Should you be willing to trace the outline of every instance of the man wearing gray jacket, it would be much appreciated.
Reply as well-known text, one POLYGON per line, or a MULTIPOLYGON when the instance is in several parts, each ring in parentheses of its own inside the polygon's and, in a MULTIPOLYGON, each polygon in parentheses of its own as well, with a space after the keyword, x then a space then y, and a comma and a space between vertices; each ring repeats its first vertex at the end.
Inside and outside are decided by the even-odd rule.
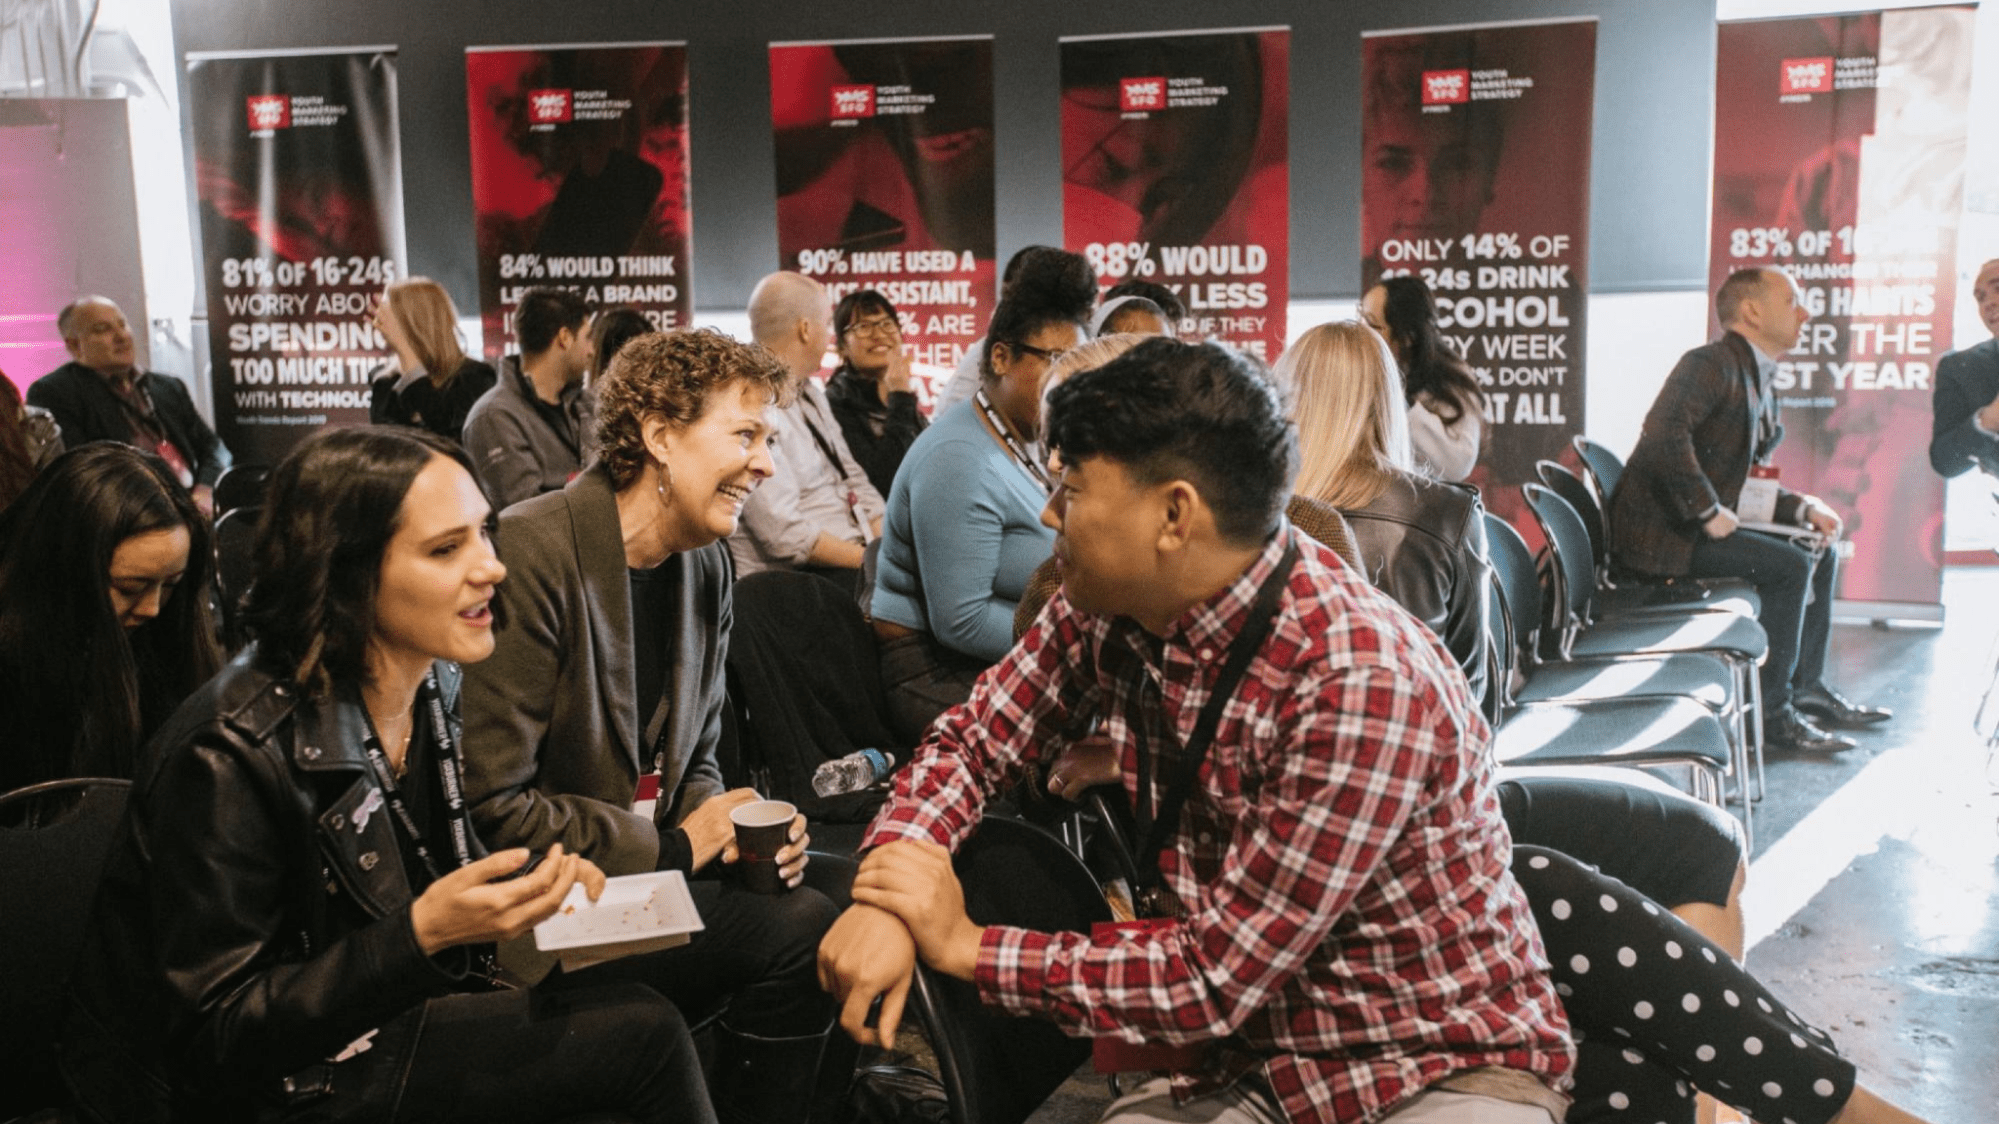
POLYGON ((502 360, 498 382, 471 407, 463 431, 463 443, 497 509, 561 488, 590 462, 594 437, 594 398, 582 382, 593 358, 588 329, 591 308, 578 293, 551 287, 535 287, 524 292, 513 316, 521 351, 502 360))

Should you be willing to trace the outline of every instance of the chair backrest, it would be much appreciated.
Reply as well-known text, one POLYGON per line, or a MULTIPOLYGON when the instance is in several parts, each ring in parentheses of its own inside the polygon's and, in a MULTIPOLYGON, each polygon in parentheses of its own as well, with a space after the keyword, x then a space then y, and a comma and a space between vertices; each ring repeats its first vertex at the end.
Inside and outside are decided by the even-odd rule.
POLYGON ((1587 533, 1581 517, 1566 501, 1544 486, 1528 483, 1521 486, 1522 493, 1545 538, 1553 557, 1560 619, 1566 622, 1569 631, 1589 623, 1592 618, 1595 584, 1587 533))
POLYGON ((1586 470, 1594 480, 1598 492, 1607 508, 1625 468, 1624 461, 1607 447, 1584 436, 1578 435, 1573 438, 1573 444, 1586 470))
POLYGON ((52 781, 0 795, 0 918, 0 1014, 0 1060, 18 1079, 0 1083, 0 1119, 11 1120, 67 1100, 56 1069, 54 1041, 62 1023, 65 990, 76 959, 85 943, 98 884, 126 809, 130 781, 92 778, 52 781))
POLYGON ((1599 586, 1607 573, 1608 561, 1608 544, 1603 508, 1591 486, 1567 467, 1546 459, 1537 462, 1536 470, 1543 484, 1571 505, 1581 518, 1588 536, 1591 561, 1599 586))
POLYGON ((1489 555, 1498 592, 1505 637, 1513 650, 1504 661, 1510 666, 1520 650, 1533 651, 1545 614, 1545 605, 1532 551, 1517 529, 1502 518, 1488 511, 1485 516, 1489 555))
POLYGON ((1365 573, 1350 525, 1341 512, 1331 504, 1306 496, 1294 494, 1287 504, 1287 518, 1302 532, 1332 550, 1351 568, 1358 572, 1365 573))
POLYGON ((218 479, 213 489, 214 511, 218 518, 237 509, 262 505, 271 470, 268 466, 246 464, 234 466, 223 473, 218 479))
POLYGON ((229 511, 218 519, 214 532, 214 548, 216 559, 216 579, 222 617, 222 629, 227 646, 232 650, 244 642, 240 621, 241 603, 254 577, 254 548, 255 530, 261 511, 260 506, 247 506, 229 511))
POLYGON ((1014 621, 1013 635, 1016 641, 1025 634, 1061 585, 1061 575, 1056 561, 1052 556, 1040 565, 1029 577, 1017 606, 1014 621))

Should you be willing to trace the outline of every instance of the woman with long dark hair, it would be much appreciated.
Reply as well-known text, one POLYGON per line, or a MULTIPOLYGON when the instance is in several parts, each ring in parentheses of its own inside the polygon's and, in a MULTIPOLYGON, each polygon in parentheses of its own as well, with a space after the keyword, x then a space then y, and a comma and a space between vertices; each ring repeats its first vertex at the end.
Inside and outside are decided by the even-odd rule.
POLYGON ((487 854, 464 806, 457 700, 460 668, 492 653, 495 588, 507 572, 492 550, 493 513, 460 448, 423 430, 362 426, 323 432, 305 442, 274 471, 256 543, 257 574, 244 609, 255 643, 173 714, 135 780, 126 826, 112 850, 63 1039, 64 1077, 93 1120, 436 1120, 613 1116, 636 1121, 713 1120, 685 1025, 671 1004, 641 985, 606 984, 551 998, 492 986, 490 943, 518 936, 555 913, 578 883, 594 899, 605 877, 586 860, 552 846, 532 868, 525 848, 487 854))
POLYGON ((1468 365, 1448 346, 1441 333, 1433 295, 1421 278, 1406 276, 1386 279, 1365 293, 1361 307, 1364 322, 1389 342, 1401 376, 1408 414, 1409 441, 1416 464, 1446 481, 1464 481, 1476 465, 1480 451, 1484 397, 1468 365))
POLYGON ((89 443, 56 458, 0 517, 0 714, 8 732, 0 748, 0 791, 63 777, 132 777, 140 745, 220 664, 206 593, 213 566, 209 526, 164 462, 125 444, 89 443))

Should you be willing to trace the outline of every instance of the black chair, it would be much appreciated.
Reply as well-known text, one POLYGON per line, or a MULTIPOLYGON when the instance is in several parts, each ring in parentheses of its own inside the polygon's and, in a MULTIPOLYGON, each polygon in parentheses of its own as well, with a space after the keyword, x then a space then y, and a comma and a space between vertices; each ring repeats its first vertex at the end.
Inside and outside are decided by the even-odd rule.
MULTIPOLYGON (((1615 573, 1614 559, 1609 557, 1608 544, 1613 536, 1610 511, 1612 498, 1624 471, 1624 461, 1608 448, 1579 434, 1572 440, 1597 503, 1604 539, 1603 572, 1599 582, 1605 587, 1659 587, 1687 591, 1705 588, 1711 595, 1742 600, 1752 607, 1751 614, 1760 613, 1761 599, 1754 586, 1745 580, 1732 578, 1661 578, 1615 573)), ((1581 509, 1576 499, 1564 494, 1564 498, 1581 509)))
POLYGON ((259 506, 263 503, 271 468, 261 465, 244 464, 235 466, 223 472, 213 488, 214 512, 217 519, 233 511, 243 508, 259 506))
POLYGON ((62 1023, 65 990, 76 959, 85 942, 96 892, 108 854, 124 815, 130 788, 128 780, 90 778, 53 781, 0 794, 0 931, 0 1061, 11 1077, 0 1085, 0 1121, 58 1108, 69 1100, 56 1068, 55 1040, 62 1023))
POLYGON ((1612 581, 1605 505, 1590 484, 1563 465, 1546 459, 1537 462, 1536 470, 1542 484, 1571 505, 1581 518, 1587 531, 1599 605, 1608 614, 1656 607, 1676 609, 1724 609, 1754 617, 1760 612, 1761 600, 1753 585, 1740 580, 1650 582, 1612 581))
POLYGON ((221 626, 226 649, 233 652, 245 643, 240 617, 242 600, 254 577, 254 547, 255 531, 261 510, 259 506, 232 509, 217 521, 214 533, 218 598, 222 614, 221 626))

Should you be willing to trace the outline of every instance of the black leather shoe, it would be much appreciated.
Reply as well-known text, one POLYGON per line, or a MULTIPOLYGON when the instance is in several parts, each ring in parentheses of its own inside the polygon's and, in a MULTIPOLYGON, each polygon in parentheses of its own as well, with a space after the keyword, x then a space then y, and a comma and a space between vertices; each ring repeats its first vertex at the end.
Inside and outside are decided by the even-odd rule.
POLYGON ((1852 749, 1857 745, 1852 739, 1822 730, 1792 706, 1765 716, 1764 741, 1766 749, 1820 755, 1837 753, 1852 749))
POLYGON ((1864 729, 1886 721, 1893 716, 1890 709, 1857 705, 1834 690, 1822 684, 1813 687, 1794 690, 1792 703, 1794 707, 1834 729, 1864 729))

